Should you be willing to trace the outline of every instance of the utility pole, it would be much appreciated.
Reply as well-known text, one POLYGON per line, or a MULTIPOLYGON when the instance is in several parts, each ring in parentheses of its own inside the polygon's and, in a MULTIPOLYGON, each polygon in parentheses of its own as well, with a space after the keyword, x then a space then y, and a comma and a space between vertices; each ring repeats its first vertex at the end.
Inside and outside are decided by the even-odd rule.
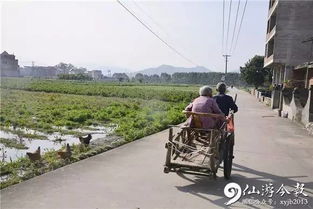
POLYGON ((230 55, 226 54, 222 56, 225 57, 225 73, 224 77, 225 75, 224 80, 226 80, 227 69, 228 65, 227 66, 228 61, 228 57, 232 56, 230 55))
POLYGON ((302 41, 302 43, 312 42, 311 43, 310 52, 309 59, 307 65, 307 69, 305 81, 305 87, 307 88, 309 87, 308 83, 309 67, 310 62, 313 61, 312 58, 313 41, 313 37, 311 37, 306 40, 302 41))

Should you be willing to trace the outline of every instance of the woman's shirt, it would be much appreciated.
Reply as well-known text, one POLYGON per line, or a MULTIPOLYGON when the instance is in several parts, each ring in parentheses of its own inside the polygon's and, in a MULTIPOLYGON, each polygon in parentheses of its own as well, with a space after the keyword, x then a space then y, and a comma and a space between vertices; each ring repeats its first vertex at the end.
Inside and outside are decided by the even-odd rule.
MULTIPOLYGON (((186 107, 185 110, 195 112, 207 113, 222 114, 222 112, 219 108, 216 102, 213 98, 206 96, 201 96, 197 98, 194 101, 186 107)), ((208 117, 201 117, 201 120, 203 128, 208 128, 206 129, 214 128, 216 124, 216 119, 208 117)))

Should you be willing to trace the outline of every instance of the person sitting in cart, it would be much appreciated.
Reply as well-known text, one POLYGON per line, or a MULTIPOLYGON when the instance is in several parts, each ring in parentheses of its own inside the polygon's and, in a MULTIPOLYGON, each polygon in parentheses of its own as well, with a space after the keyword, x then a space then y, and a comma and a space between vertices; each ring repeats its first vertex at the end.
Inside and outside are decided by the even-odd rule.
POLYGON ((226 89, 226 84, 222 82, 221 82, 219 83, 218 83, 216 88, 219 93, 215 96, 214 95, 214 99, 218 105, 220 109, 224 114, 226 116, 230 115, 229 114, 229 110, 232 110, 234 113, 238 111, 238 108, 233 99, 231 96, 225 94, 227 87, 226 89))
MULTIPOLYGON (((219 119, 213 117, 204 117, 206 116, 201 117, 201 121, 202 127, 200 128, 207 129, 212 129, 217 127, 215 126, 219 124, 219 120, 220 119, 224 119, 226 117, 225 116, 218 106, 216 102, 212 97, 212 89, 208 86, 204 86, 200 88, 199 92, 200 96, 197 98, 184 109, 188 111, 199 113, 211 113, 220 115, 220 116, 219 119)), ((189 117, 186 123, 186 125, 192 127, 193 120, 192 116, 190 117, 189 117)))

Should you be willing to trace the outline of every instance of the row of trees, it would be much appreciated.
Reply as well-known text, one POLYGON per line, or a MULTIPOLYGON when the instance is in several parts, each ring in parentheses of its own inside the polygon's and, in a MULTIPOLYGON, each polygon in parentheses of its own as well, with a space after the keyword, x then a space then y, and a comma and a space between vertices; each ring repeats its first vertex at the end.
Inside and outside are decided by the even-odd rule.
POLYGON ((87 72, 87 69, 82 67, 77 67, 69 63, 68 64, 66 63, 60 62, 62 63, 60 63, 54 66, 60 71, 61 74, 67 74, 71 73, 76 74, 83 74, 87 72))
MULTIPOLYGON (((143 83, 166 83, 189 84, 203 84, 214 85, 221 81, 222 78, 224 74, 223 73, 213 72, 203 73, 197 72, 193 72, 191 73, 175 73, 172 75, 166 73, 162 73, 160 76, 156 74, 152 75, 148 75, 140 73, 137 73, 133 78, 129 78, 125 73, 116 73, 112 76, 121 82, 130 82, 128 81, 143 83)), ((226 77, 227 84, 232 85, 243 85, 244 82, 241 80, 240 75, 239 73, 229 73, 226 77)))
MULTIPOLYGON (((188 73, 175 73, 171 75, 163 72, 160 76, 156 74, 151 76, 140 73, 138 73, 131 79, 124 73, 119 73, 112 75, 120 81, 130 81, 144 83, 170 83, 193 84, 203 84, 214 85, 222 80, 224 73, 214 72, 203 73, 195 72, 188 73)), ((240 73, 228 73, 225 78, 227 85, 253 85, 256 89, 262 86, 267 87, 271 85, 272 79, 272 71, 268 68, 264 68, 264 56, 255 55, 254 57, 250 59, 246 62, 244 67, 240 67, 240 73)))
MULTIPOLYGON (((161 75, 153 74, 155 75, 149 75, 138 73, 131 79, 126 73, 114 73, 112 77, 121 82, 128 82, 151 83, 167 83, 190 84, 203 84, 214 85, 219 82, 220 82, 224 74, 219 72, 210 72, 206 73, 194 72, 188 73, 175 73, 171 75, 166 73, 162 73, 161 75)), ((225 78, 228 85, 243 85, 247 84, 252 85, 256 88, 263 86, 270 86, 272 79, 272 73, 270 69, 264 67, 264 56, 255 55, 254 57, 246 62, 244 67, 240 67, 240 73, 228 73, 225 78)), ((93 79, 84 72, 88 71, 84 68, 77 68, 71 64, 61 63, 55 66, 65 72, 59 75, 59 79, 74 80, 90 80, 93 79), (67 73, 75 71, 75 74, 69 74, 67 73)))
POLYGON ((78 73, 80 74, 58 74, 58 78, 64 80, 92 80, 92 78, 86 74, 78 73))
MULTIPOLYGON (((211 72, 209 73, 174 73, 172 76, 172 82, 175 83, 195 84, 202 84, 215 85, 219 82, 221 81, 224 76, 224 73, 216 72, 211 72)), ((244 83, 241 78, 239 73, 228 73, 225 78, 227 84, 230 85, 235 85, 239 86, 240 85, 244 85, 244 83)))

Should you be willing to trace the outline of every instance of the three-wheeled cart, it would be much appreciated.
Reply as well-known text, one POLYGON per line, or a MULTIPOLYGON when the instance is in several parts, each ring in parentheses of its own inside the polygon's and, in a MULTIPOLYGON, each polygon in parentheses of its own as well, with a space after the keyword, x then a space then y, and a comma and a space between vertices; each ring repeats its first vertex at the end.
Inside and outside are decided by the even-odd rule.
POLYGON ((220 118, 220 115, 205 113, 200 113, 184 111, 187 117, 193 117, 193 127, 179 126, 171 126, 169 130, 169 137, 165 147, 167 150, 166 155, 166 159, 164 167, 164 173, 177 172, 195 174, 202 174, 212 176, 216 179, 216 174, 221 163, 223 162, 224 177, 229 180, 232 168, 234 137, 233 128, 228 128, 233 126, 233 114, 231 113, 227 120, 222 121, 218 129, 202 129, 201 118, 202 117, 220 118))

